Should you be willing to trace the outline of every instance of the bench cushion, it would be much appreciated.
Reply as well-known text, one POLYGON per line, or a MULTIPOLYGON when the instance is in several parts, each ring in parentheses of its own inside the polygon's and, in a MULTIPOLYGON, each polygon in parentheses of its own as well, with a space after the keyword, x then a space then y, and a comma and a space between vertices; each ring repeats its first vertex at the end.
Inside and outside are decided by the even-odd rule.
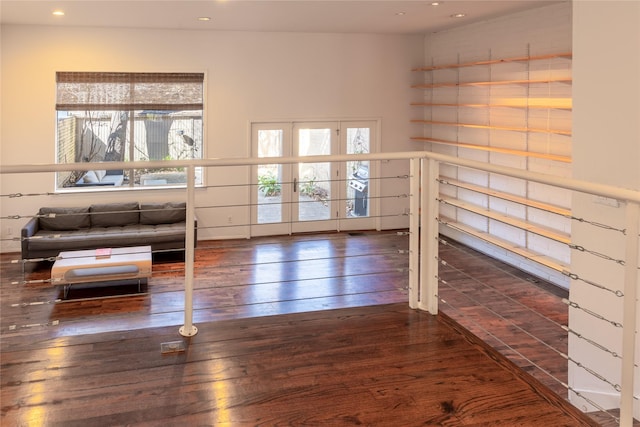
POLYGON ((116 266, 111 266, 95 267, 71 269, 65 272, 64 278, 67 282, 82 281, 89 281, 108 277, 113 279, 127 277, 136 277, 139 273, 139 269, 137 265, 120 265, 116 266))

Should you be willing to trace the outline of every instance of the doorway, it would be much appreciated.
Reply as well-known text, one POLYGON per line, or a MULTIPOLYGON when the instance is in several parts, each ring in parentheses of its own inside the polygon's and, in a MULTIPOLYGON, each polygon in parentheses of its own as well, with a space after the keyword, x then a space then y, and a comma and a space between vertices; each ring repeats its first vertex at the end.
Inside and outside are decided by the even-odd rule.
POLYGON ((304 232, 354 230, 376 228, 377 222, 372 213, 378 210, 376 199, 371 197, 377 190, 375 183, 376 163, 367 161, 349 162, 305 162, 293 164, 278 164, 276 159, 283 157, 301 157, 338 154, 364 154, 377 151, 377 120, 364 121, 297 122, 277 123, 252 123, 252 156, 271 160, 252 168, 252 223, 251 236, 290 234, 304 232))

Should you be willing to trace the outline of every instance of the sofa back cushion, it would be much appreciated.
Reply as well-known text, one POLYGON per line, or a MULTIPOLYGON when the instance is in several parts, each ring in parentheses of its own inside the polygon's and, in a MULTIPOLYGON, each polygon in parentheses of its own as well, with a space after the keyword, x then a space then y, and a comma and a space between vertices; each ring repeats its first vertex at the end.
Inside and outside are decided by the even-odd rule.
POLYGON ((89 207, 42 207, 39 211, 39 227, 44 230, 56 231, 73 230, 78 230, 83 228, 87 228, 91 226, 89 211, 89 207))
POLYGON ((134 225, 139 223, 139 207, 137 202, 128 202, 124 203, 98 204, 91 205, 90 209, 91 215, 91 227, 108 227, 134 225))
POLYGON ((149 225, 166 224, 184 222, 186 218, 186 202, 167 202, 163 203, 140 203, 140 223, 149 225))

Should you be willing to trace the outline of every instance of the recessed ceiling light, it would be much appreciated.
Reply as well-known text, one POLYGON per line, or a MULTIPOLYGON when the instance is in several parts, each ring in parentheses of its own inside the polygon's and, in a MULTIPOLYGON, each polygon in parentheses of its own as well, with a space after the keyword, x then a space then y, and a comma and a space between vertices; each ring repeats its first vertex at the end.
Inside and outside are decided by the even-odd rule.
POLYGON ((461 18, 466 16, 466 14, 464 13, 456 13, 449 16, 452 18, 461 18))
POLYGON ((212 19, 209 17, 198 17, 198 19, 197 17, 198 21, 209 21, 212 19))
POLYGON ((442 2, 437 1, 433 1, 432 3, 431 1, 431 6, 438 6, 442 4, 442 2))
POLYGON ((55 16, 64 16, 64 11, 60 10, 56 10, 51 13, 55 16))
POLYGON ((396 12, 395 15, 400 16, 402 16, 406 14, 406 12, 402 12, 402 11, 400 12, 396 12))

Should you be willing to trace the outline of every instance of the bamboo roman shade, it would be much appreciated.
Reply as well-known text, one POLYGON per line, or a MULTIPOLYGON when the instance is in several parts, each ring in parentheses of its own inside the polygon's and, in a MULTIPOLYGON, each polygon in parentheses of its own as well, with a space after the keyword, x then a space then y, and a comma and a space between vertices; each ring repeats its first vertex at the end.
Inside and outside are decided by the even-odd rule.
POLYGON ((204 73, 138 73, 116 72, 56 72, 56 78, 57 84, 56 111, 81 110, 203 110, 204 73))

